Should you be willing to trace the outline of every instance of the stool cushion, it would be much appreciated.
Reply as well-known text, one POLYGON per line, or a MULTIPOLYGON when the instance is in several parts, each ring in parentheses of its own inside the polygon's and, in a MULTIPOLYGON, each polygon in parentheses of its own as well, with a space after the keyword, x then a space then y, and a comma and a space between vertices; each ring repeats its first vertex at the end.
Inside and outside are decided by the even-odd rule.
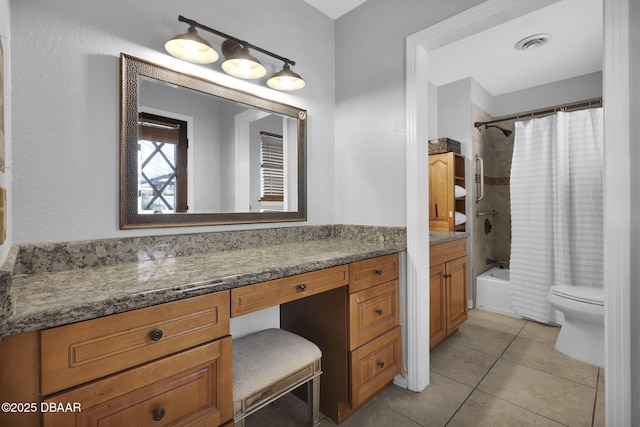
POLYGON ((236 401, 245 398, 257 390, 260 390, 288 376, 321 358, 322 354, 319 348, 311 342, 293 333, 279 329, 267 329, 233 340, 233 400, 236 401))

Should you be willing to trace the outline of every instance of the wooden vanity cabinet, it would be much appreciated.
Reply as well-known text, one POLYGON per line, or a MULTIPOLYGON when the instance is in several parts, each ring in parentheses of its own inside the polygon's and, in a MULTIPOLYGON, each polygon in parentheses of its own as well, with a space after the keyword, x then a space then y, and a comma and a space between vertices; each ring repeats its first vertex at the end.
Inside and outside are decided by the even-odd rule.
POLYGON ((323 374, 321 378, 320 411, 337 423, 341 423, 387 386, 402 369, 401 331, 399 309, 399 257, 397 253, 356 262, 349 264, 349 285, 316 295, 281 305, 281 328, 285 329, 305 337, 319 346, 323 354, 322 360, 323 374))
POLYGON ((468 318, 468 294, 466 238, 436 245, 430 247, 430 348, 432 348, 458 329, 468 318))
MULTIPOLYGON (((38 403, 38 417, 15 425, 55 427, 60 426, 116 426, 149 425, 218 426, 232 419, 232 342, 229 333, 229 291, 215 293, 103 317, 23 335, 39 345, 39 352, 11 378, 2 378, 0 389, 3 398, 19 398, 12 390, 18 385, 21 378, 34 377, 34 373, 40 372, 38 395, 22 396, 27 401, 38 403)), ((6 346, 0 341, 2 352, 12 352, 13 339, 6 346)))

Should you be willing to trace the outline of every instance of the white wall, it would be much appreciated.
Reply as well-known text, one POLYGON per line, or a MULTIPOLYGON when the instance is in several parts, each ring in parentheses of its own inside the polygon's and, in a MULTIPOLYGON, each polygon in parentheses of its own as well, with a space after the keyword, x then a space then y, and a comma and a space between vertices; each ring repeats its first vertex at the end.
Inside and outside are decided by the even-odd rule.
POLYGON ((13 231, 11 207, 12 207, 12 152, 11 97, 11 86, 12 82, 11 73, 11 42, 10 31, 9 0, 0 0, 0 37, 2 44, 3 51, 4 87, 4 145, 5 167, 4 172, 0 172, 0 186, 6 188, 7 192, 7 206, 6 215, 7 233, 5 242, 0 247, 0 265, 3 263, 11 247, 13 240, 13 231))
MULTIPOLYGON (((153 0, 68 0, 63 2, 10 0, 12 42, 13 96, 12 117, 14 160, 13 227, 15 243, 40 242, 220 230, 259 227, 250 225, 120 231, 118 227, 119 56, 123 52, 308 110, 308 224, 334 223, 334 22, 302 1, 286 0, 229 2, 153 0), (198 66, 178 61, 164 52, 163 45, 173 35, 186 32, 187 26, 176 21, 179 14, 295 60, 295 70, 305 78, 308 87, 292 94, 272 90, 263 85, 232 78, 218 71, 220 66, 198 66)), ((259 56, 266 66, 276 71, 283 65, 266 56, 259 56)), ((219 48, 222 39, 202 31, 201 35, 219 48)), ((7 26, 7 13, 1 13, 0 25, 7 26)), ((8 0, 1 0, 5 11, 8 0)))
POLYGON ((593 98, 602 97, 602 72, 597 72, 548 84, 509 93, 494 97, 494 109, 488 112, 496 117, 573 102, 580 101, 593 98))
POLYGON ((630 21, 630 65, 629 69, 630 83, 630 115, 632 119, 630 132, 631 148, 631 180, 632 185, 631 200, 631 210, 629 214, 631 221, 631 250, 630 254, 631 276, 630 309, 631 315, 631 396, 630 401, 635 403, 632 406, 632 425, 640 425, 640 310, 637 309, 640 305, 640 216, 636 213, 640 212, 640 191, 636 188, 640 182, 640 131, 640 80, 640 3, 636 1, 630 1, 629 17, 630 21))
POLYGON ((462 80, 438 87, 438 103, 437 116, 439 137, 447 137, 460 142, 462 146, 462 154, 468 157, 471 153, 470 149, 471 135, 471 85, 472 79, 468 78, 462 80))
POLYGON ((462 0, 453 2, 416 0, 391 1, 385 0, 369 0, 336 21, 336 218, 339 223, 406 225, 406 157, 405 70, 405 38, 410 35, 470 7, 479 4, 482 0, 462 0))

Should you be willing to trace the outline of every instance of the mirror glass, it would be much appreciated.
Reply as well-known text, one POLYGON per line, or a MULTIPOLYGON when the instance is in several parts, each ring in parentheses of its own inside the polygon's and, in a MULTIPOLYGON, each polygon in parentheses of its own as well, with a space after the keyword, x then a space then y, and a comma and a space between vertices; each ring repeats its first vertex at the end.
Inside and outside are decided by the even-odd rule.
POLYGON ((262 98, 136 58, 121 54, 121 69, 120 228, 134 228, 306 220, 306 110, 262 98))

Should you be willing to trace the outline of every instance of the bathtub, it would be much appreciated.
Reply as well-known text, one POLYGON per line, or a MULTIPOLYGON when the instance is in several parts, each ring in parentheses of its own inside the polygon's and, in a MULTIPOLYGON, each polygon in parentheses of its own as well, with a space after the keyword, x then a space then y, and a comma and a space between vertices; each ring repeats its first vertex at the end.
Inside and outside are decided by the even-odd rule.
POLYGON ((499 313, 515 317, 519 317, 512 310, 510 288, 510 278, 509 269, 495 267, 483 273, 476 277, 476 308, 499 313))

